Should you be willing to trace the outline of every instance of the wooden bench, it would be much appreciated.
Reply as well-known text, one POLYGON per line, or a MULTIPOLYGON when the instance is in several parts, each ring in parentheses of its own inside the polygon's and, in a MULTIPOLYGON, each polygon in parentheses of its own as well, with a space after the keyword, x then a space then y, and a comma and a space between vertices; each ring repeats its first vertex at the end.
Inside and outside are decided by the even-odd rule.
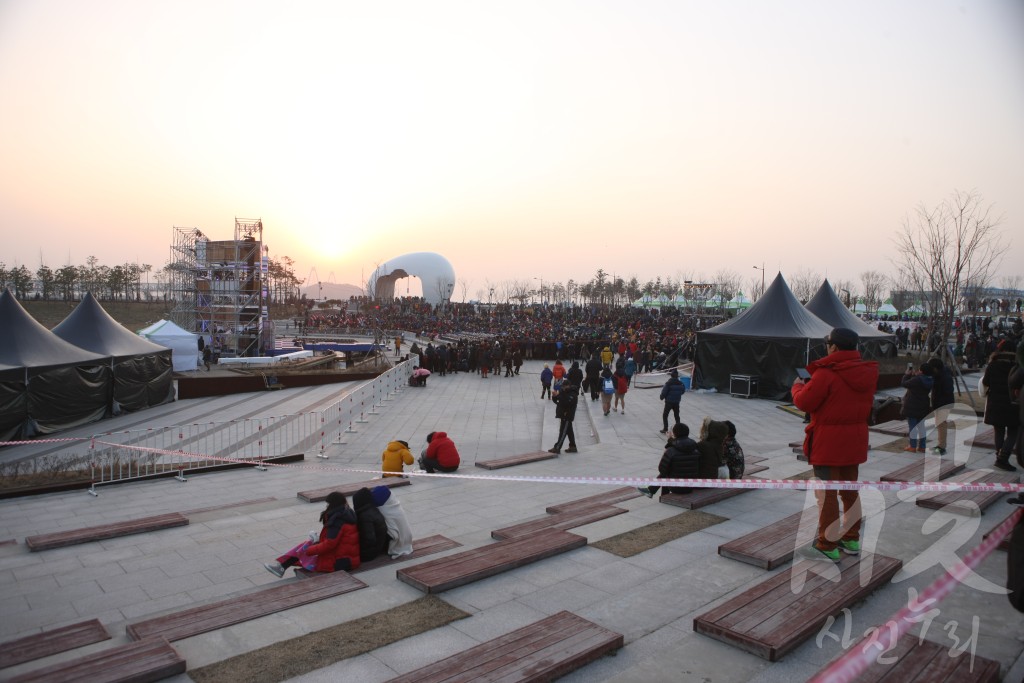
POLYGON ((214 630, 313 602, 340 595, 366 587, 365 583, 343 571, 318 574, 306 581, 287 581, 238 596, 129 624, 126 628, 127 635, 134 640, 142 640, 158 636, 174 641, 214 630))
POLYGON ((909 428, 906 420, 893 420, 868 427, 868 431, 892 436, 905 437, 909 436, 909 428))
POLYGON ((554 529, 546 529, 531 536, 501 541, 406 568, 397 571, 397 579, 427 593, 438 593, 485 578, 577 548, 585 546, 587 542, 585 537, 554 529))
POLYGON ((830 616, 838 615, 843 609, 863 599, 881 585, 887 583, 903 564, 900 560, 880 555, 863 554, 859 556, 844 556, 838 565, 808 560, 797 561, 789 570, 780 572, 694 619, 694 631, 732 645, 770 661, 777 661, 820 630, 830 616), (801 591, 795 594, 792 587, 794 572, 806 573, 801 591), (862 578, 861 573, 866 566, 871 567, 870 576, 862 578))
MULTIPOLYGON (((985 509, 1007 494, 1000 491, 978 492, 949 491, 949 492, 926 494, 919 496, 916 500, 916 505, 922 507, 971 516, 980 516, 985 509)), ((1017 474, 984 470, 971 470, 959 474, 947 480, 948 482, 979 483, 1016 483, 1020 480, 1017 474)))
POLYGON ((25 542, 31 552, 50 549, 163 529, 188 525, 189 519, 180 513, 170 513, 102 525, 26 537, 25 542))
POLYGON ((994 428, 987 427, 978 431, 972 439, 968 439, 964 443, 969 446, 979 448, 995 451, 995 437, 994 428))
POLYGON ((130 681, 134 683, 146 683, 185 673, 187 663, 165 638, 151 638, 138 642, 134 642, 28 672, 8 679, 9 683, 26 683, 68 681, 112 682, 117 681, 130 681))
POLYGON ((492 531, 491 537, 500 540, 528 536, 547 529, 565 530, 588 524, 625 513, 626 509, 608 505, 591 505, 551 514, 545 517, 492 531))
POLYGON ((600 505, 611 505, 642 496, 635 487, 620 487, 602 493, 546 507, 546 512, 553 514, 563 512, 600 505))
MULTIPOLYGON (((927 455, 924 461, 919 460, 882 476, 880 481, 925 482, 925 473, 934 474, 935 463, 930 461, 927 455)), ((943 458, 939 464, 937 476, 929 480, 934 481, 943 480, 964 470, 965 464, 958 464, 949 458, 943 458)))
POLYGON ((525 453, 498 459, 480 461, 476 461, 475 465, 484 469, 493 470, 557 458, 557 455, 546 451, 537 451, 539 452, 525 453))
MULTIPOLYGON (((698 509, 743 494, 751 492, 756 489, 734 488, 709 488, 695 488, 689 493, 661 493, 659 500, 663 503, 689 509, 698 509)), ((746 469, 743 477, 748 478, 753 474, 767 470, 767 466, 755 465, 746 469)))
POLYGON ((298 492, 297 497, 311 503, 325 501, 328 495, 334 491, 340 491, 349 498, 359 490, 363 488, 371 489, 378 486, 386 486, 391 488, 407 486, 412 483, 411 478, 397 477, 385 477, 361 482, 341 484, 330 487, 298 492))
POLYGON ((466 681, 546 682, 556 679, 622 647, 624 642, 624 637, 567 611, 562 611, 544 619, 429 665, 392 679, 390 683, 420 683, 466 681))
MULTIPOLYGON (((898 639, 895 647, 883 653, 876 647, 873 651, 887 660, 894 657, 898 660, 889 664, 878 663, 878 656, 867 669, 853 681, 857 683, 879 683, 884 680, 902 683, 927 683, 944 682, 969 683, 998 683, 1000 679, 1000 665, 996 661, 962 652, 952 657, 950 644, 941 645, 928 640, 921 641, 919 637, 907 633, 898 639)), ((862 639, 853 648, 863 648, 866 643, 862 639)))
POLYGON ((718 546, 718 555, 767 569, 772 569, 790 561, 793 557, 798 537, 813 538, 816 532, 818 517, 816 509, 799 512, 784 518, 768 526, 718 546))
POLYGON ((49 630, 0 644, 0 669, 16 665, 105 640, 110 639, 110 634, 97 618, 87 621, 49 630))

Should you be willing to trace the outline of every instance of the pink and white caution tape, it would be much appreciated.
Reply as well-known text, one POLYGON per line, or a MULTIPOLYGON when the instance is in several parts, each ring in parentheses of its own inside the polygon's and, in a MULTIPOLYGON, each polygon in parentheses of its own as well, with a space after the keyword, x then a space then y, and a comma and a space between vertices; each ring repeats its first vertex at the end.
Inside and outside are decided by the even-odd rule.
POLYGON ((868 647, 863 639, 825 669, 810 679, 809 683, 846 683, 855 679, 869 667, 879 652, 888 652, 913 624, 922 621, 922 616, 935 602, 939 602, 949 595, 1002 541, 1010 532, 1024 513, 1024 509, 1019 508, 997 527, 977 546, 970 551, 952 568, 922 591, 919 598, 896 613, 885 623, 886 628, 877 628, 868 647), (889 624, 895 624, 895 628, 889 628, 889 624))
MULTIPOLYGON (((573 477, 439 473, 404 472, 406 476, 516 482, 627 486, 656 486, 729 489, 816 490, 856 490, 868 488, 884 491, 898 491, 912 489, 923 492, 988 492, 1011 493, 1024 491, 1024 484, 995 482, 933 482, 865 481, 751 479, 667 479, 632 477, 573 477)), ((95 444, 117 447, 124 450, 135 450, 150 453, 180 456, 238 464, 260 464, 270 467, 281 467, 297 469, 329 470, 380 475, 381 469, 350 468, 324 464, 306 465, 267 462, 250 458, 242 459, 206 455, 179 450, 169 450, 133 445, 110 443, 97 440, 95 444)))

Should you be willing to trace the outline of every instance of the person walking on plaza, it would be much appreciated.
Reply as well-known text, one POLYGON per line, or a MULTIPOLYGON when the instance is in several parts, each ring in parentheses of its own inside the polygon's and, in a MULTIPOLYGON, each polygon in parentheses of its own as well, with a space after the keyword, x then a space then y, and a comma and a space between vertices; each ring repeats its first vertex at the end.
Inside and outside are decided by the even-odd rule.
POLYGON ((663 434, 668 434, 668 416, 671 411, 674 416, 674 424, 680 424, 680 406, 681 400, 686 390, 682 382, 679 378, 678 371, 674 369, 670 373, 670 377, 663 386, 661 391, 660 398, 664 403, 663 414, 663 429, 659 432, 663 434))
POLYGON ((614 405, 613 410, 618 412, 621 405, 621 413, 625 415, 625 396, 628 391, 629 381, 623 369, 624 363, 618 366, 613 374, 613 379, 615 383, 614 405))
POLYGON ((1009 458, 1016 444, 1019 425, 1019 404, 1014 401, 1010 391, 1010 373, 1016 365, 1016 360, 1013 347, 1004 339, 997 345, 996 349, 991 355, 981 382, 986 391, 986 402, 984 414, 984 423, 993 426, 996 451, 995 467, 1005 471, 1016 471, 1015 467, 1009 462, 1009 458))
POLYGON ((553 373, 548 364, 545 364, 540 376, 540 380, 542 385, 541 399, 547 398, 551 398, 551 387, 553 379, 553 373))
POLYGON ((612 398, 615 392, 615 378, 607 365, 601 372, 600 379, 602 390, 601 398, 602 402, 602 408, 604 416, 608 416, 611 410, 612 398))
MULTIPOLYGON (((863 360, 857 349, 859 338, 856 332, 847 328, 834 328, 826 339, 827 356, 808 364, 809 380, 796 379, 791 389, 794 404, 812 417, 805 430, 804 451, 817 479, 855 482, 859 477, 859 464, 866 462, 869 445, 868 424, 878 380, 878 362, 863 360)), ((803 558, 839 563, 840 551, 855 555, 860 553, 861 508, 858 490, 824 490, 815 492, 818 509, 817 540, 798 551, 803 558), (843 507, 842 526, 837 525, 840 519, 839 501, 843 507)))
POLYGON ((902 385, 906 390, 902 402, 902 416, 908 421, 909 443, 905 450, 909 452, 925 453, 927 427, 926 418, 930 411, 930 398, 933 386, 932 370, 928 363, 924 363, 915 371, 910 363, 902 380, 902 385))
POLYGON ((573 421, 578 403, 579 387, 573 384, 571 380, 567 378, 563 383, 561 389, 553 399, 556 404, 556 417, 560 420, 558 440, 553 448, 549 449, 549 453, 559 454, 566 437, 568 437, 569 445, 565 453, 576 453, 577 451, 573 426, 573 421))
POLYGON ((586 363, 585 368, 585 375, 583 387, 585 390, 589 390, 592 401, 598 401, 601 388, 600 378, 601 368, 600 361, 594 353, 586 363))

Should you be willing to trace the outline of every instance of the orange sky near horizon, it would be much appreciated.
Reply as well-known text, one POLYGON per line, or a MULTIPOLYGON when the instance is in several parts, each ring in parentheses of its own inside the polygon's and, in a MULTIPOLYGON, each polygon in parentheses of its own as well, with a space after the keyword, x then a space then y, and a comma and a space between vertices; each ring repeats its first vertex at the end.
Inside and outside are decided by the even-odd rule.
POLYGON ((831 3, 569 2, 549 3, 401 2, 379 7, 353 3, 179 2, 0 0, 0 262, 29 266, 79 264, 92 254, 103 264, 167 262, 175 226, 198 227, 213 239, 231 239, 235 217, 261 218, 272 257, 290 256, 299 277, 359 285, 377 265, 406 252, 435 251, 449 259, 470 297, 503 280, 589 281, 598 269, 628 278, 707 277, 731 269, 747 287, 763 262, 769 275, 804 270, 856 283, 865 269, 894 272, 892 236, 920 203, 932 208, 958 190, 976 190, 1001 218, 1008 247, 1000 276, 1024 274, 1024 4, 1010 0, 831 3))

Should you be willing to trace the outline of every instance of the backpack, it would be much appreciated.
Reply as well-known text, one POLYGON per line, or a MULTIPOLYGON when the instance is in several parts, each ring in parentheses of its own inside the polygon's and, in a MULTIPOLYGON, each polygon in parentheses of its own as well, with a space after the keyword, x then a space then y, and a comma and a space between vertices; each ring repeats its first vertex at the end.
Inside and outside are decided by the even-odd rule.
POLYGON ((614 384, 611 378, 605 378, 603 381, 603 387, 602 391, 606 394, 613 394, 615 390, 614 389, 614 384))

